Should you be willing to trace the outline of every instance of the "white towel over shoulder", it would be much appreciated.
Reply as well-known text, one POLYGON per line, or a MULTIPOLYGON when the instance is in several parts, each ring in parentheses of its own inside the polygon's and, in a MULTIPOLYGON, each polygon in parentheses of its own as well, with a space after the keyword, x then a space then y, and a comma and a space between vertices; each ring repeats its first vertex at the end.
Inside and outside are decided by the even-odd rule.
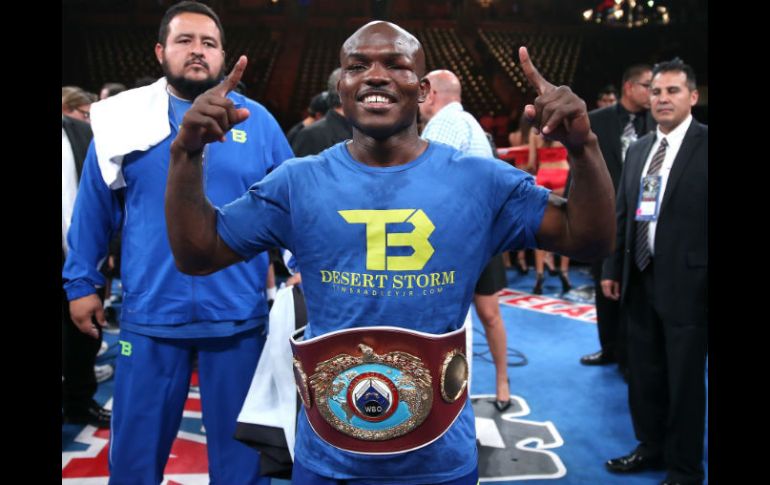
POLYGON ((168 137, 171 131, 168 118, 168 103, 169 95, 166 89, 167 82, 164 76, 151 85, 129 90, 92 104, 90 115, 98 164, 105 183, 113 190, 126 186, 121 170, 122 162, 125 155, 134 151, 145 151, 168 137))

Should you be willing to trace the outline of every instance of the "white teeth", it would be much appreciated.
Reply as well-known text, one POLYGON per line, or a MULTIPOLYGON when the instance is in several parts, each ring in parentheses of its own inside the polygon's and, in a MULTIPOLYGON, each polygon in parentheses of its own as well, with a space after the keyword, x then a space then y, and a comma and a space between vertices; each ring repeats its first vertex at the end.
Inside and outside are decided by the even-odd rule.
POLYGON ((378 95, 369 95, 365 97, 363 101, 366 103, 389 103, 390 101, 386 97, 378 95))

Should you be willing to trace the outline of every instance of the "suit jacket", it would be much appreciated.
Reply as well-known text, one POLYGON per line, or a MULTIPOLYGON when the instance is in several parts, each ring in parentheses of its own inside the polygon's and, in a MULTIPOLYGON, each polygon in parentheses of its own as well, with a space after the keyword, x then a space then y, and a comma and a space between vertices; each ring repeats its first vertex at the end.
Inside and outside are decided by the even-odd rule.
MULTIPOLYGON (((613 188, 617 192, 618 181, 623 168, 622 147, 620 138, 624 127, 621 123, 621 107, 617 104, 593 110, 588 113, 592 131, 597 135, 599 145, 613 184, 613 188)), ((648 110, 645 115, 644 128, 642 135, 655 130, 656 123, 648 110)), ((565 190, 564 197, 568 199, 571 183, 571 171, 565 190)), ((599 274, 594 275, 598 278, 599 274)))
MULTIPOLYGON (((610 174, 615 189, 617 192, 618 181, 622 171, 623 165, 621 137, 624 126, 621 125, 621 109, 618 104, 590 111, 589 116, 592 131, 597 135, 600 148, 610 174)), ((645 121, 644 128, 646 133, 654 130, 656 124, 648 110, 645 115, 645 121)))
MULTIPOLYGON (((708 249, 708 127, 693 119, 674 161, 660 207, 655 236, 654 265, 654 306, 663 319, 684 324, 707 325, 708 249)), ((643 168, 655 140, 656 133, 649 133, 630 146, 620 180, 616 202, 617 218, 617 241, 615 253, 605 261, 603 277, 621 282, 621 304, 623 304, 634 259, 634 246, 637 225, 635 217, 643 168)))
POLYGON ((311 125, 299 131, 296 135, 291 145, 294 153, 296 157, 300 157, 317 154, 341 141, 352 138, 352 128, 348 120, 343 116, 337 113, 334 109, 330 109, 322 119, 311 125))
POLYGON ((82 171, 84 161, 90 142, 93 137, 93 133, 89 124, 63 115, 62 120, 62 125, 69 139, 73 152, 76 165, 78 181, 82 171))
MULTIPOLYGON (((62 126, 69 140, 73 152, 77 175, 79 181, 82 171, 84 160, 93 135, 91 128, 89 124, 72 118, 67 116, 62 116, 62 126)), ((64 264, 65 254, 62 250, 62 267, 64 264)))

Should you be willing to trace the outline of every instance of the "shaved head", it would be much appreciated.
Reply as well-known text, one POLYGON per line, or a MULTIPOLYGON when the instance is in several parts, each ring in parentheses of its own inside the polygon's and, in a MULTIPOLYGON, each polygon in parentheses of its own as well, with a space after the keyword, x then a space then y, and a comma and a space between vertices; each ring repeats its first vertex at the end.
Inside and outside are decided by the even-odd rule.
POLYGON ((461 82, 453 72, 446 70, 434 70, 427 74, 426 77, 430 82, 431 88, 444 97, 459 102, 461 101, 461 82))
POLYGON ((358 51, 364 41, 368 45, 374 44, 393 45, 397 51, 412 58, 415 64, 415 71, 418 76, 423 76, 425 69, 425 55, 421 44, 416 37, 404 29, 393 23, 377 20, 364 25, 351 35, 343 44, 340 53, 341 62, 347 56, 358 51))
POLYGON ((461 96, 462 90, 460 81, 454 73, 448 70, 434 70, 427 74, 423 79, 429 83, 429 93, 424 102, 419 105, 421 120, 426 123, 431 119, 442 109, 450 103, 461 103, 461 96))
POLYGON ((342 72, 338 85, 344 113, 353 127, 353 140, 358 135, 383 142, 394 136, 398 139, 409 139, 412 144, 418 139, 416 121, 419 103, 423 101, 427 91, 428 80, 422 80, 425 70, 425 56, 420 42, 411 34, 397 25, 382 21, 374 21, 363 26, 345 41, 340 51, 340 61, 342 72))

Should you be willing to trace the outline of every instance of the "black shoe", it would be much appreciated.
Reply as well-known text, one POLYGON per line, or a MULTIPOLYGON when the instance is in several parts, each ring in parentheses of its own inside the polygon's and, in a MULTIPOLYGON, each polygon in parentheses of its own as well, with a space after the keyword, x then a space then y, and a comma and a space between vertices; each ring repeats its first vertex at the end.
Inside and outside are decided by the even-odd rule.
POLYGON ((616 361, 615 357, 610 353, 605 352, 601 350, 600 351, 590 354, 585 355, 580 358, 580 363, 584 365, 606 365, 612 363, 616 361))
POLYGON ((544 278, 544 277, 543 273, 538 273, 536 276, 536 280, 535 285, 532 291, 534 295, 538 295, 542 294, 542 289, 544 278))
POLYGON ((559 278, 561 282, 562 286, 562 292, 565 293, 569 292, 572 288, 572 286, 568 276, 568 272, 564 270, 559 272, 559 278))
POLYGON ((648 456, 640 454, 636 449, 631 454, 609 460, 604 464, 609 471, 617 473, 633 473, 642 471, 655 469, 659 470, 664 468, 664 464, 661 455, 648 456))
POLYGON ((85 409, 70 409, 63 413, 63 419, 64 423, 73 424, 89 424, 101 428, 109 428, 111 420, 111 411, 104 408, 94 401, 85 409))

